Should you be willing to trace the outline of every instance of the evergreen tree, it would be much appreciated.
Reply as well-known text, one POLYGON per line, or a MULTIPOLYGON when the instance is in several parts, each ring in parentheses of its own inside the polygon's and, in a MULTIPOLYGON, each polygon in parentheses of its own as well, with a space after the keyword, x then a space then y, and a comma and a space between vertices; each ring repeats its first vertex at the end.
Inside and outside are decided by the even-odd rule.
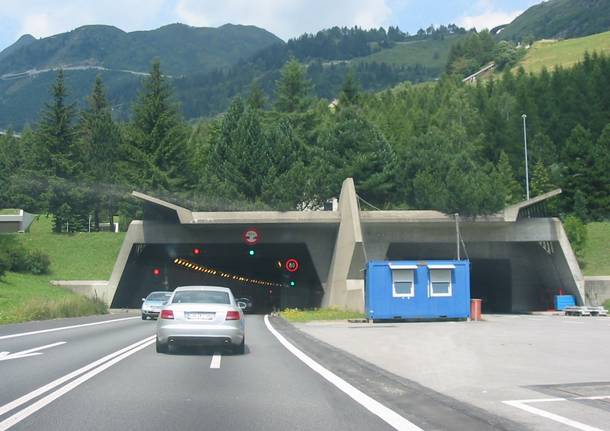
POLYGON ((596 220, 601 220, 610 218, 610 122, 604 129, 597 141, 593 151, 593 165, 591 171, 587 177, 591 183, 591 190, 589 196, 589 201, 590 217, 596 220))
POLYGON ((290 113, 293 112, 302 112, 309 106, 310 102, 309 96, 311 88, 311 84, 309 80, 306 76, 305 69, 297 60, 293 58, 285 64, 281 71, 281 76, 276 85, 276 107, 278 111, 290 113))
POLYGON ((112 227, 116 201, 116 184, 119 180, 117 169, 120 153, 120 136, 119 131, 112 119, 110 110, 101 78, 97 75, 91 95, 88 97, 86 109, 82 111, 79 129, 81 152, 83 156, 82 165, 84 169, 84 178, 89 184, 93 209, 95 230, 99 230, 100 214, 102 207, 106 212, 108 221, 112 227))
POLYGON ((509 159, 505 152, 501 152, 497 167, 499 183, 497 185, 499 190, 504 194, 503 203, 504 206, 508 206, 521 200, 523 196, 523 192, 521 187, 514 177, 512 169, 510 165, 509 159))
POLYGON ((247 105, 252 108, 263 110, 266 104, 266 100, 264 94, 256 80, 252 82, 247 102, 247 105))
POLYGON ((190 178, 189 156, 186 152, 187 130, 184 122, 172 97, 172 91, 161 71, 160 62, 156 59, 151 66, 150 74, 144 81, 142 90, 133 108, 134 113, 129 135, 129 142, 133 148, 128 149, 133 162, 133 167, 139 170, 138 176, 132 180, 146 188, 173 190, 186 183, 190 178))
POLYGON ((589 178, 594 163, 593 158, 593 145, 591 133, 579 124, 575 127, 564 145, 562 157, 564 166, 563 175, 562 188, 564 192, 564 209, 567 213, 571 213, 575 210, 576 198, 576 194, 579 190, 585 198, 593 192, 591 182, 589 178))
POLYGON ((357 104, 359 100, 360 94, 359 86, 357 80, 354 75, 353 71, 350 69, 347 74, 340 93, 339 100, 340 106, 347 106, 357 104))

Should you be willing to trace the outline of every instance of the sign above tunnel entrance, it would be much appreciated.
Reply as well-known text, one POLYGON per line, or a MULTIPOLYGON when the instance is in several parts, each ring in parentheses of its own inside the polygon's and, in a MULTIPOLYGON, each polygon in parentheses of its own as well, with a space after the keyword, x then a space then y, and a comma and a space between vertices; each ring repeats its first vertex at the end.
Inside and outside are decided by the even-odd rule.
POLYGON ((297 271, 299 267, 299 263, 297 259, 291 258, 286 261, 286 270, 290 272, 295 272, 297 271))
POLYGON ((261 239, 261 236, 259 232, 256 228, 249 228, 243 232, 242 238, 247 245, 254 245, 258 243, 261 239))

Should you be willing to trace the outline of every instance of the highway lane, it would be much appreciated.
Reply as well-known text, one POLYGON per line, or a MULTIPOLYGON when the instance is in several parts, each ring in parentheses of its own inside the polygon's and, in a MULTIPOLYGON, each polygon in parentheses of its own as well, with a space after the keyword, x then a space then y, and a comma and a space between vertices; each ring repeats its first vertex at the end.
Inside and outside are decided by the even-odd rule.
POLYGON ((0 328, 0 350, 13 352, 61 342, 65 343, 41 351, 43 355, 0 361, 0 378, 2 385, 0 408, 29 392, 114 352, 141 341, 131 349, 83 372, 15 408, 0 415, 0 429, 29 430, 98 430, 119 429, 142 430, 192 429, 305 430, 384 430, 392 428, 314 372, 279 343, 265 326, 262 316, 246 316, 247 350, 245 355, 223 354, 215 357, 213 351, 186 349, 172 355, 157 354, 151 341, 144 341, 154 333, 155 322, 136 319, 14 338, 4 339, 0 328))

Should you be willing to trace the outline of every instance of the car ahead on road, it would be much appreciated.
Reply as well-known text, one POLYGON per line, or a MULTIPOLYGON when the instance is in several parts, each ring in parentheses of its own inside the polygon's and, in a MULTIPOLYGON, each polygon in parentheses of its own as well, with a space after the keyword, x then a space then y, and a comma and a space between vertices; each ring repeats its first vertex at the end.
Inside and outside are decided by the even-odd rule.
POLYGON ((252 298, 248 297, 239 297, 241 298, 236 298, 237 303, 241 302, 245 304, 245 306, 243 309, 244 313, 251 313, 253 309, 253 302, 252 298))
POLYGON ((243 311, 245 304, 237 302, 228 288, 212 286, 183 286, 175 289, 169 301, 162 309, 157 323, 156 344, 156 352, 168 354, 170 347, 185 345, 228 347, 235 353, 243 354, 245 349, 245 325, 243 311))
POLYGON ((155 292, 151 292, 146 298, 142 298, 142 302, 143 301, 141 310, 142 320, 145 320, 149 318, 156 319, 164 305, 165 305, 171 296, 173 292, 161 291, 157 291, 155 292))

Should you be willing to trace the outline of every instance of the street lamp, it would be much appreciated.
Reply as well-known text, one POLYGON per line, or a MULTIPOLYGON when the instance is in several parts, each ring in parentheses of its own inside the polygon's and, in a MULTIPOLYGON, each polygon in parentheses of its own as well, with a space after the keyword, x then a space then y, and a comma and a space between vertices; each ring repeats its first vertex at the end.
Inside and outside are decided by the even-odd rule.
POLYGON ((522 114, 523 124, 524 145, 525 159, 525 166, 526 188, 526 199, 529 200, 530 198, 529 181, 528 160, 527 143, 526 120, 527 116, 526 114, 522 114))

